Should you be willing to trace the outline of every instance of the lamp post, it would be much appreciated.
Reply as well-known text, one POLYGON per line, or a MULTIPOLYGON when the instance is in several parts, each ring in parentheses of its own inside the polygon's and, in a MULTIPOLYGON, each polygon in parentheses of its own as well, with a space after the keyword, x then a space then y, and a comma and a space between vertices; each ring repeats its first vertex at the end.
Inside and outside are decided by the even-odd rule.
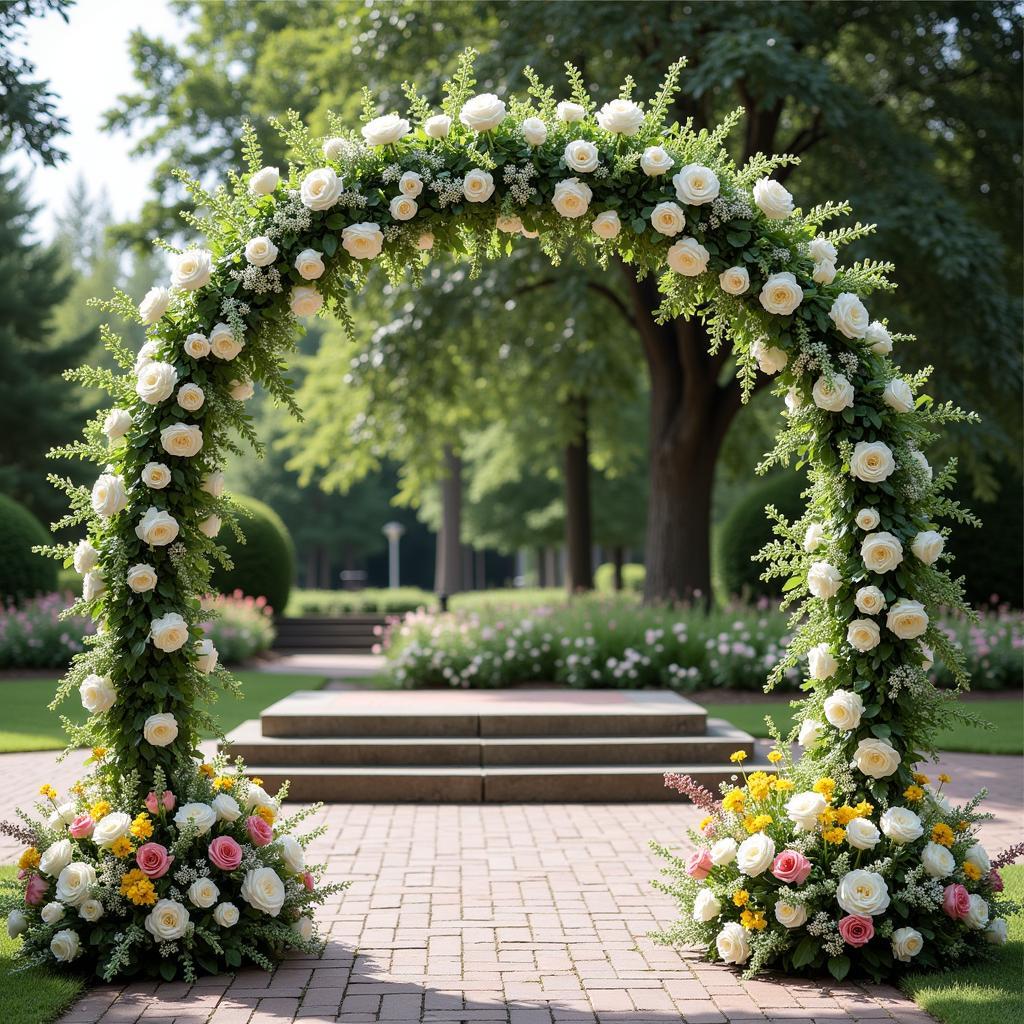
POLYGON ((383 526, 382 531, 387 538, 389 547, 389 589, 399 588, 400 571, 399 562, 399 542, 406 529, 400 522, 390 521, 383 526))

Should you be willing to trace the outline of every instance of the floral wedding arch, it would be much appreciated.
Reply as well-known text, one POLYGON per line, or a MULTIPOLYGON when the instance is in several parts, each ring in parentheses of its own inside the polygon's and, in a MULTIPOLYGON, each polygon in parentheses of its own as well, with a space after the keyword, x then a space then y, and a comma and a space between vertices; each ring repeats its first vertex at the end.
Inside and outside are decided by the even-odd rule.
POLYGON ((964 608, 960 586, 943 567, 941 518, 970 519, 945 493, 953 467, 934 474, 924 454, 936 425, 966 415, 919 394, 927 374, 902 375, 889 356, 902 337, 868 314, 863 298, 889 285, 887 263, 837 264, 839 247, 871 231, 860 225, 825 232, 823 225, 849 208, 831 203, 802 212, 770 172, 792 158, 760 156, 737 168, 723 146, 741 111, 712 133, 665 122, 683 62, 645 108, 632 99, 633 83, 597 109, 576 70, 569 68, 570 99, 560 101, 530 73, 527 99, 475 95, 471 53, 448 84, 440 114, 408 86, 408 115, 378 114, 368 96, 359 133, 332 119, 328 139, 314 139, 294 113, 278 126, 294 157, 286 173, 264 164, 252 129, 244 133, 247 172, 212 194, 183 177, 204 217, 185 217, 206 244, 173 254, 170 287, 154 287, 137 308, 121 293, 105 308, 148 326, 146 343, 136 355, 108 330, 105 340, 123 372, 84 368, 70 376, 110 392, 114 406, 86 427, 84 440, 58 452, 96 462, 100 472, 91 491, 58 478, 72 509, 61 525, 82 527, 81 542, 49 551, 83 574, 82 610, 99 621, 98 635, 75 661, 57 697, 77 691, 91 718, 69 729, 72 744, 94 747, 93 772, 66 795, 44 788, 43 819, 25 818, 21 881, 5 903, 11 934, 25 933, 24 953, 32 961, 90 961, 101 976, 227 970, 249 959, 266 966, 285 948, 317 949, 309 908, 338 887, 318 885, 292 832, 304 814, 282 822, 279 802, 222 757, 204 764, 196 743, 210 723, 199 707, 230 681, 199 627, 221 524, 234 518, 220 468, 236 434, 257 445, 244 405, 257 384, 290 404, 284 361, 305 318, 329 307, 350 330, 348 300, 378 263, 392 280, 418 273, 434 250, 477 262, 498 257, 525 236, 551 257, 618 258, 659 279, 661 318, 701 315, 715 347, 730 343, 746 390, 758 371, 776 376, 786 422, 767 464, 793 459, 810 466, 807 512, 794 524, 778 519, 778 539, 762 553, 796 605, 793 642, 774 674, 805 665, 808 695, 795 715, 804 756, 794 764, 780 745, 777 773, 753 772, 718 798, 684 779, 673 781, 708 810, 689 859, 670 858, 668 890, 678 896, 684 916, 665 939, 705 945, 710 956, 745 966, 885 973, 900 963, 948 963, 1006 938, 999 874, 975 839, 978 800, 956 808, 915 769, 939 723, 956 709, 926 677, 934 650, 965 683, 958 650, 929 616, 940 604, 964 608))

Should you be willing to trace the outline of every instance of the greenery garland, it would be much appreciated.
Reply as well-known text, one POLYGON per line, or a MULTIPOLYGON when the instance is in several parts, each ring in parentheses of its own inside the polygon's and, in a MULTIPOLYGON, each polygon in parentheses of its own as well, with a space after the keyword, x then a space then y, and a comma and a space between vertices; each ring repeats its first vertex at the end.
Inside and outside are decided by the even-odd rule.
MULTIPOLYGON (((518 236, 536 240, 550 259, 621 260, 659 280, 659 319, 700 315, 716 348, 730 342, 746 394, 759 371, 776 375, 787 422, 766 465, 793 460, 810 465, 807 513, 795 524, 778 518, 778 540, 763 553, 796 606, 794 640, 774 676, 807 661, 809 696, 797 713, 807 756, 775 778, 758 773, 719 802, 697 792, 710 811, 691 861, 672 861, 685 918, 667 940, 697 940, 728 962, 848 970, 854 953, 875 973, 898 961, 960 955, 1006 933, 987 858, 971 837, 976 809, 956 811, 915 783, 914 764, 930 752, 934 728, 957 707, 934 690, 925 673, 933 649, 962 678, 960 654, 928 616, 939 605, 964 608, 960 586, 942 567, 941 517, 969 522, 970 516, 946 496, 954 467, 933 474, 923 453, 937 425, 968 416, 919 394, 927 375, 902 376, 889 358, 894 343, 909 340, 870 318, 862 299, 889 284, 890 265, 867 260, 840 267, 837 249, 872 230, 863 225, 823 231, 848 206, 831 203, 802 212, 770 172, 794 158, 759 156, 737 168, 723 146, 741 111, 710 132, 665 122, 683 62, 676 63, 646 109, 634 100, 632 81, 598 110, 576 69, 568 67, 569 98, 561 101, 528 70, 529 97, 508 101, 474 92, 473 55, 467 52, 446 89, 440 113, 407 85, 408 115, 378 114, 368 94, 360 133, 331 120, 329 138, 316 140, 293 112, 277 126, 295 157, 286 174, 264 165, 253 130, 244 131, 247 173, 212 193, 182 176, 204 216, 185 215, 206 248, 172 249, 171 288, 154 287, 138 309, 121 293, 103 308, 148 325, 148 341, 136 356, 110 331, 105 338, 123 373, 84 368, 70 376, 110 392, 115 406, 86 427, 85 439, 55 454, 87 458, 103 468, 91 491, 57 478, 72 506, 61 526, 84 526, 86 539, 51 552, 83 573, 83 597, 71 613, 89 612, 102 627, 63 682, 58 699, 77 689, 92 715, 85 727, 68 726, 72 743, 99 747, 92 777, 30 833, 48 846, 24 857, 26 910, 13 910, 13 930, 27 930, 26 949, 64 961, 92 951, 107 977, 157 963, 170 973, 181 948, 189 964, 215 970, 245 955, 264 963, 288 941, 312 942, 309 932, 275 928, 249 876, 264 869, 294 880, 298 858, 286 839, 268 862, 234 819, 215 811, 209 773, 271 823, 277 804, 234 773, 198 764, 197 738, 210 724, 196 707, 230 682, 198 628, 212 561, 226 558, 216 535, 233 516, 220 468, 236 434, 259 447, 244 405, 257 383, 291 407, 284 357, 295 346, 299 320, 329 306, 351 332, 348 302, 378 262, 392 281, 418 274, 435 249, 479 265, 510 250, 518 236), (163 912, 125 897, 126 865, 154 812, 132 833, 140 802, 166 788, 170 778, 193 810, 167 824, 165 840, 192 870, 139 884, 163 912), (202 891, 187 910, 184 883, 215 874, 200 828, 219 830, 243 849, 244 864, 227 875, 248 906, 248 934, 230 946, 202 891), (84 873, 104 920, 83 940, 64 925, 84 873), (55 875, 57 899, 42 906, 55 875), (900 803, 919 801, 920 816, 900 803)), ((302 921, 303 887, 288 883, 284 907, 302 921)))

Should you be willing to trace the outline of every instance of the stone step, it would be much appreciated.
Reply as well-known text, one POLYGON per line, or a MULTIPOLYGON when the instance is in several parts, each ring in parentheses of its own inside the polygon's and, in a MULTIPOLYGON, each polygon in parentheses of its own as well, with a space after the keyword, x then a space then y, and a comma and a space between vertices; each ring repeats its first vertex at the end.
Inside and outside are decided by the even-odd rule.
POLYGON ((564 765, 659 765, 677 763, 725 764, 733 750, 744 750, 751 759, 754 754, 754 738, 723 720, 709 719, 704 736, 516 737, 369 737, 361 738, 327 737, 309 738, 264 736, 257 721, 247 721, 227 735, 232 756, 240 756, 248 764, 390 767, 441 767, 445 766, 494 767, 564 765))
POLYGON ((320 738, 324 737, 377 738, 491 738, 566 737, 577 738, 702 736, 706 725, 706 713, 699 705, 670 691, 608 691, 551 689, 376 691, 297 691, 266 709, 260 716, 263 737, 320 738))

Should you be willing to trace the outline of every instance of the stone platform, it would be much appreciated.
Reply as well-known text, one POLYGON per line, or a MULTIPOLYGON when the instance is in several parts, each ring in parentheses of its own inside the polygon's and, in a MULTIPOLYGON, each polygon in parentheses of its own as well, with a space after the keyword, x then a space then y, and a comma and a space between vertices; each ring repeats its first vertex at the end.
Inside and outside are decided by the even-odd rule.
POLYGON ((230 752, 244 758, 251 772, 271 788, 290 778, 290 798, 306 801, 486 803, 679 800, 678 794, 665 790, 662 775, 668 770, 687 772, 712 789, 735 771, 727 759, 735 749, 754 757, 753 738, 726 722, 708 718, 702 707, 670 691, 577 691, 562 689, 518 689, 489 691, 299 691, 264 710, 259 721, 245 722, 227 736, 230 752))

